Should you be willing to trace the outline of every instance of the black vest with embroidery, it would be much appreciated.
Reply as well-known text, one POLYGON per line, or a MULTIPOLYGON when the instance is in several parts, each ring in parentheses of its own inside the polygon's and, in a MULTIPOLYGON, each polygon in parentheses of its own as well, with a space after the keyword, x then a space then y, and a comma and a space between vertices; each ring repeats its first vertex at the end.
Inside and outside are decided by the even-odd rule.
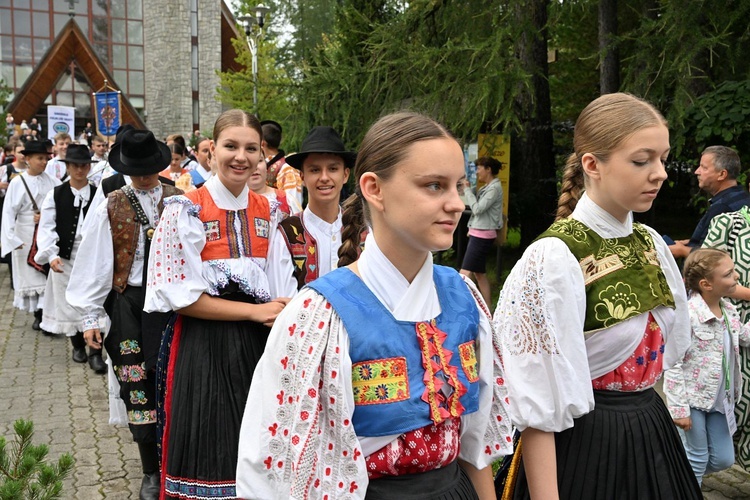
POLYGON ((88 184, 89 190, 89 199, 84 206, 78 207, 74 207, 75 197, 70 187, 69 180, 54 188, 53 196, 56 209, 56 232, 58 236, 59 256, 64 259, 70 259, 78 225, 79 218, 86 216, 95 188, 92 184, 88 184))

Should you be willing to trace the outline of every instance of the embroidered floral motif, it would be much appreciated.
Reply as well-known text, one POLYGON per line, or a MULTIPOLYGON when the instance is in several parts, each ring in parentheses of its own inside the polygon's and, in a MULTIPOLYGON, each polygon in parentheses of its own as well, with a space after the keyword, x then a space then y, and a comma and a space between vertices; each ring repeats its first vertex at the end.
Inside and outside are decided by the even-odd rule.
POLYGON ((136 354, 141 352, 141 349, 139 345, 137 340, 128 339, 123 341, 119 343, 120 355, 136 354))
POLYGON ((137 425, 151 424, 156 423, 156 410, 149 410, 145 411, 139 410, 128 410, 128 420, 130 424, 137 425))
POLYGON ((145 374, 144 365, 143 364, 139 365, 131 365, 115 366, 114 369, 118 379, 121 382, 138 382, 145 379, 145 374))
POLYGON ((206 234, 206 241, 215 241, 221 239, 220 230, 220 224, 218 220, 212 220, 203 222, 204 230, 206 234))
POLYGON ((269 221, 263 218, 254 217, 255 232, 257 236, 264 238, 268 238, 269 235, 270 225, 269 221))
POLYGON ((637 315, 640 308, 640 303, 636 294, 632 292, 631 286, 622 282, 620 282, 615 285, 610 285, 598 295, 600 301, 595 307, 596 319, 602 322, 605 327, 618 323, 635 315, 637 315))
POLYGON ((398 357, 354 363, 352 367, 352 383, 355 405, 361 405, 382 404, 400 401, 408 399, 410 395, 405 357, 398 357))
POLYGON ((135 390, 130 391, 130 402, 133 404, 147 404, 147 399, 145 395, 145 391, 135 390))
POLYGON ((479 379, 475 346, 475 340, 470 341, 459 345, 459 349, 461 364, 469 382, 475 382, 479 379))

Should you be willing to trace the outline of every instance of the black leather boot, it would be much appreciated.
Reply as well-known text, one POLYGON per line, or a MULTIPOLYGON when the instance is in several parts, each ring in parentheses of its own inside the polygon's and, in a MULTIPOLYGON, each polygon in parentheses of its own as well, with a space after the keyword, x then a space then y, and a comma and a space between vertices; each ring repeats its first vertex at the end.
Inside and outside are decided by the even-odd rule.
POLYGON ((42 330, 40 325, 42 318, 42 309, 38 309, 33 313, 34 315, 34 321, 32 325, 32 329, 38 331, 42 330))
POLYGON ((107 366, 105 362, 103 361, 101 353, 101 349, 98 350, 90 349, 88 357, 89 366, 95 373, 102 374, 106 373, 107 366))
POLYGON ((70 338, 73 349, 72 360, 77 363, 85 363, 88 358, 85 347, 85 341, 82 332, 77 332, 75 336, 71 337, 70 338))
POLYGON ((158 468, 159 464, 158 457, 158 452, 156 443, 138 443, 139 452, 141 459, 142 466, 144 474, 139 494, 139 500, 158 500, 160 495, 161 478, 158 468))

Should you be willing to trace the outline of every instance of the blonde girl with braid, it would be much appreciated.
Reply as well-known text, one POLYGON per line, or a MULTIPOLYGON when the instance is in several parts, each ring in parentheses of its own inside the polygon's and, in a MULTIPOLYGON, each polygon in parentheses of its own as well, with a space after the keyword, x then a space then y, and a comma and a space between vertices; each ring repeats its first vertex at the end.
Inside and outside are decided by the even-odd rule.
POLYGON ((701 494, 666 406, 653 388, 665 370, 682 360, 690 341, 686 295, 678 268, 667 246, 653 229, 633 222, 633 213, 650 209, 666 177, 665 165, 670 149, 667 122, 651 104, 629 94, 618 93, 601 96, 583 109, 575 125, 574 150, 566 164, 556 222, 529 247, 506 280, 494 315, 494 325, 502 340, 502 354, 509 390, 511 419, 521 434, 521 460, 514 493, 515 499, 701 499, 701 494))
POLYGON ((741 385, 739 346, 750 347, 750 324, 743 324, 735 306, 725 298, 736 292, 739 276, 730 255, 723 250, 704 248, 693 251, 686 259, 683 269, 685 283, 689 296, 688 301, 691 331, 691 346, 679 364, 666 372, 664 389, 670 412, 677 426, 690 462, 699 484, 705 475, 731 467, 735 460, 732 436, 737 428, 734 412, 735 403, 739 397, 741 385))
POLYGON ((457 142, 441 125, 422 115, 404 112, 383 116, 367 132, 355 162, 356 193, 346 201, 343 212, 344 242, 340 248, 338 268, 304 287, 277 319, 253 381, 243 420, 237 478, 240 498, 374 499, 433 500, 495 498, 491 463, 511 450, 504 375, 485 302, 474 285, 451 268, 433 265, 431 252, 449 248, 464 205, 459 196, 464 180, 463 151, 457 142), (361 255, 356 259, 363 227, 371 227, 361 255))

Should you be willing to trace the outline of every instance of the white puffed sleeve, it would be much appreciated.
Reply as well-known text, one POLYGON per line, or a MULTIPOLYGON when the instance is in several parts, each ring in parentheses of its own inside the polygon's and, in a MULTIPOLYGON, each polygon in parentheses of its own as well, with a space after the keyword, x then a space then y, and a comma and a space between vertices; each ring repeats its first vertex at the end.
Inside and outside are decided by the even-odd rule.
POLYGON ((57 244, 59 237, 56 232, 56 208, 54 198, 54 191, 50 191, 46 196, 41 207, 41 213, 37 233, 37 245, 38 249, 37 253, 34 257, 35 262, 42 265, 46 264, 56 259, 59 254, 59 248, 57 244))
POLYGON ((208 288, 208 282, 204 279, 201 252, 205 245, 205 233, 203 224, 198 217, 200 207, 184 196, 173 196, 165 200, 165 207, 151 242, 144 311, 149 312, 168 312, 186 307, 194 303, 208 288))
POLYGON ((529 427, 548 432, 558 432, 573 426, 573 419, 589 412, 594 408, 593 392, 583 333, 586 304, 584 281, 580 266, 565 244, 559 238, 545 238, 532 244, 514 267, 505 283, 498 302, 493 322, 502 343, 502 356, 510 402, 510 413, 513 424, 521 431, 529 427))

